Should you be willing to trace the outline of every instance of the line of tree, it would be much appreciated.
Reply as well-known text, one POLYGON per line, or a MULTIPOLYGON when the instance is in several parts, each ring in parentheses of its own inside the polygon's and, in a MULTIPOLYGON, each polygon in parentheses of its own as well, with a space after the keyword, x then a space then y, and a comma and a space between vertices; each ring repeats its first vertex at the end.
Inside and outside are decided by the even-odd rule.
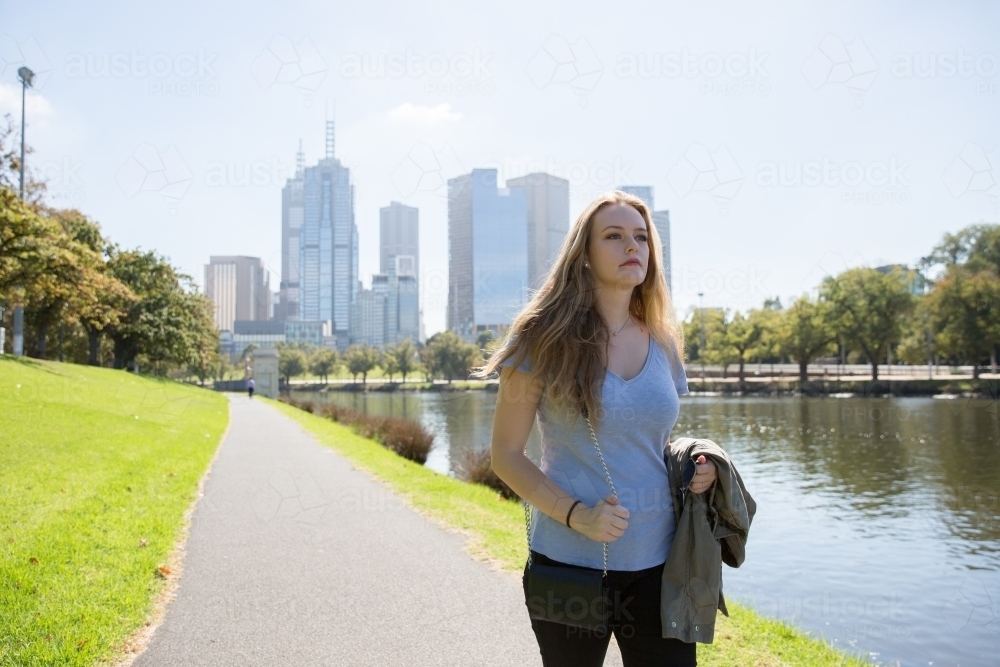
POLYGON ((455 332, 445 331, 434 335, 423 344, 405 340, 381 350, 367 345, 351 345, 342 354, 333 349, 321 348, 306 344, 281 344, 277 346, 279 350, 279 374, 286 385, 294 378, 310 373, 326 384, 330 375, 338 376, 345 369, 352 377, 355 383, 359 378, 366 384, 368 374, 378 369, 392 382, 397 375, 405 382, 408 375, 420 372, 426 382, 439 378, 449 381, 467 378, 472 368, 482 363, 483 350, 479 347, 492 339, 489 335, 481 336, 477 344, 465 343, 455 332))
POLYGON ((824 279, 814 296, 802 296, 785 309, 776 298, 745 314, 724 309, 694 309, 684 323, 688 362, 726 366, 737 364, 739 382, 744 382, 746 363, 798 362, 801 382, 808 381, 807 364, 831 355, 871 365, 873 379, 878 379, 879 365, 896 362, 918 365, 927 363, 930 356, 935 364, 971 365, 976 379, 987 362, 995 373, 1000 339, 1000 224, 977 224, 945 237, 913 270, 896 267, 886 273, 872 268, 856 268, 824 279), (936 279, 925 278, 925 273, 939 269, 936 279), (914 283, 926 283, 927 290, 913 290, 914 283), (702 325, 704 329, 704 350, 702 346, 702 325))
POLYGON ((27 177, 24 201, 15 190, 20 166, 10 115, 0 127, 0 309, 7 336, 5 350, 13 349, 13 310, 20 305, 24 313, 24 344, 27 355, 43 359, 54 355, 60 360, 125 369, 145 368, 155 373, 199 378, 202 383, 219 365, 219 339, 213 323, 211 301, 199 292, 192 278, 180 272, 167 259, 152 251, 123 249, 104 236, 98 224, 76 209, 59 209, 44 204, 45 182, 27 177))

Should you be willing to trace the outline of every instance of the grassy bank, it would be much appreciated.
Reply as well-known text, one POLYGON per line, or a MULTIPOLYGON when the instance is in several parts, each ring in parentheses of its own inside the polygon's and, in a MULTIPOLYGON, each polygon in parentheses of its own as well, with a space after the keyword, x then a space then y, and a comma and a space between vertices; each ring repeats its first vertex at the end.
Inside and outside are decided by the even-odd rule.
MULTIPOLYGON (((280 410, 300 423, 321 442, 386 484, 417 510, 442 525, 462 532, 469 537, 469 550, 478 557, 492 562, 511 573, 523 570, 525 554, 524 516, 519 503, 500 499, 497 493, 483 486, 466 483, 440 474, 396 455, 374 441, 360 437, 348 428, 282 403, 272 402, 280 410)), ((763 618, 746 608, 730 602, 731 618, 720 615, 714 645, 699 645, 699 666, 775 667, 782 665, 801 667, 855 667, 869 663, 845 655, 783 623, 763 618)))
POLYGON ((168 559, 181 532, 184 515, 196 497, 199 481, 216 451, 229 418, 226 397, 199 388, 98 368, 4 357, 0 361, 0 665, 90 665, 113 661, 123 651, 126 639, 144 625, 171 572, 168 559))

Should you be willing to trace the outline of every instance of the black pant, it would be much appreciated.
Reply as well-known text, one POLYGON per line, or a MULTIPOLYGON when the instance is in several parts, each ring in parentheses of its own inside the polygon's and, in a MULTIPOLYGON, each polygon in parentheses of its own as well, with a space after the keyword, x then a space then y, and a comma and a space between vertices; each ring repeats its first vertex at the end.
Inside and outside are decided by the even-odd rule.
POLYGON ((248 394, 249 398, 252 398, 254 393, 254 389, 255 388, 252 387, 248 388, 248 394))
MULTIPOLYGON (((598 632, 553 622, 532 619, 531 624, 539 645, 544 667, 586 667, 603 665, 612 631, 619 646, 625 667, 696 667, 696 644, 662 637, 660 618, 661 580, 663 564, 650 568, 637 571, 608 570, 608 577, 611 618, 608 631, 598 632)), ((533 550, 531 556, 537 564, 588 569, 554 560, 533 550)), ((526 576, 522 579, 527 607, 526 576)))

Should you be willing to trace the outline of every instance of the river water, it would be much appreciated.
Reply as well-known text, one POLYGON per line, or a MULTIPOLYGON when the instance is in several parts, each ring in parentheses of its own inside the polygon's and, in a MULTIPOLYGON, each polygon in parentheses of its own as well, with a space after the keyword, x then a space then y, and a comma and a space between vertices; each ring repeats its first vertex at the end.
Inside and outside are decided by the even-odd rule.
MULTIPOLYGON (((918 666, 993 667, 1000 664, 1000 430, 997 401, 971 399, 891 398, 746 398, 684 397, 672 437, 708 437, 726 448, 758 506, 748 542, 746 563, 738 570, 723 568, 726 596, 747 604, 765 615, 788 620, 805 631, 881 665, 918 666)), ((465 448, 489 446, 496 393, 481 391, 449 393, 367 393, 329 392, 326 399, 376 415, 417 419, 437 436, 427 466, 449 475, 465 448)), ((538 461, 540 444, 536 425, 529 441, 529 455, 538 461)), ((297 398, 316 401, 319 394, 295 392, 297 398)))

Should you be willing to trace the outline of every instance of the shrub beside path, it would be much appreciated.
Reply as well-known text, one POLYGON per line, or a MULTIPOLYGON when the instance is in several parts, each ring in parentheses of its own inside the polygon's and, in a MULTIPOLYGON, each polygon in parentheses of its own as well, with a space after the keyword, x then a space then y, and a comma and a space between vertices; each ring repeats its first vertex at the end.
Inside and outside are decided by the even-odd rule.
MULTIPOLYGON (((198 666, 415 665, 540 665, 540 659, 523 604, 519 580, 477 561, 463 550, 464 537, 443 530, 406 506, 398 497, 316 441, 295 422, 262 401, 233 396, 230 404, 231 422, 192 518, 177 595, 134 667, 198 666)), ((618 661, 609 651, 608 665, 618 661)))

